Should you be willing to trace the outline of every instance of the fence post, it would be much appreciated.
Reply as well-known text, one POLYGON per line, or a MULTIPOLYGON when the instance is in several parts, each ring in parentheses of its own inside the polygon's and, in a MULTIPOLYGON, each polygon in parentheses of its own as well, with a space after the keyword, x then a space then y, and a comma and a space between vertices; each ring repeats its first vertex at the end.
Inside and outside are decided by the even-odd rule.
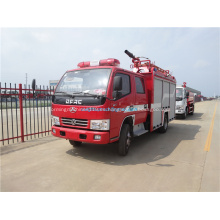
POLYGON ((24 142, 24 134, 23 119, 23 102, 22 98, 23 100, 22 93, 22 84, 19 84, 19 97, 20 111, 20 121, 21 135, 21 142, 24 142))

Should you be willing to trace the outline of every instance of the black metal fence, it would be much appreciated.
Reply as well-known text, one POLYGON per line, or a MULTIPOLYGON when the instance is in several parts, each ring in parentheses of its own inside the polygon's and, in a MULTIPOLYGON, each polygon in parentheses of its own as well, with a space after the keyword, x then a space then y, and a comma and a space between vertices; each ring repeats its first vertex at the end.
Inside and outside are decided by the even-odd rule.
POLYGON ((3 145, 21 141, 22 142, 29 139, 45 136, 50 134, 51 128, 51 102, 54 88, 42 86, 38 86, 34 92, 30 87, 30 85, 22 87, 22 84, 12 86, 11 83, 7 87, 6 82, 3 86, 0 82, 0 96, 1 118, 1 129, 0 140, 3 145))

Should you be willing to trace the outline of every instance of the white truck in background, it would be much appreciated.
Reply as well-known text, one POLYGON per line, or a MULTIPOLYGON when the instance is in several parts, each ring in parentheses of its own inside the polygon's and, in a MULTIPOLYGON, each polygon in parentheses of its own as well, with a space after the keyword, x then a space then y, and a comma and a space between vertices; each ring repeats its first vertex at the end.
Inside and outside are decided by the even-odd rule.
POLYGON ((195 102, 194 93, 191 92, 186 90, 186 83, 184 82, 182 86, 176 86, 176 107, 175 112, 176 116, 182 116, 183 119, 185 119, 188 114, 194 115, 193 114, 195 109, 195 102))

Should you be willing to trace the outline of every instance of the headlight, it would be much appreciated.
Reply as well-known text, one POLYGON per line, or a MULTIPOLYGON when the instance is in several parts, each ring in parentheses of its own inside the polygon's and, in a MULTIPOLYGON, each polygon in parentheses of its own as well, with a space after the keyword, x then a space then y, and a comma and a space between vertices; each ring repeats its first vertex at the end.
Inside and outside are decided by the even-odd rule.
POLYGON ((176 106, 176 109, 179 110, 184 110, 184 106, 176 106))
POLYGON ((107 120, 91 120, 90 123, 90 129, 97 130, 109 130, 110 128, 110 119, 105 119, 107 120))
POLYGON ((53 116, 51 116, 52 124, 53 125, 60 125, 59 117, 51 115, 53 116))

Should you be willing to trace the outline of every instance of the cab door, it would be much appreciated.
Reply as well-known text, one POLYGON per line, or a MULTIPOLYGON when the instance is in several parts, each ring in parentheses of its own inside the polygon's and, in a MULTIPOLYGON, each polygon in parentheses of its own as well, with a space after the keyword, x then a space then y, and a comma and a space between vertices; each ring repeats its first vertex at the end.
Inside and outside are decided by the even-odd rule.
POLYGON ((187 102, 186 89, 183 89, 183 100, 184 110, 184 112, 187 106, 187 102))
POLYGON ((147 107, 148 109, 147 102, 148 104, 147 95, 145 89, 144 80, 143 78, 138 76, 134 76, 135 80, 135 96, 134 109, 136 110, 135 113, 135 124, 139 124, 145 122, 147 117, 147 107))
MULTIPOLYGON (((128 108, 134 106, 134 92, 133 75, 129 73, 120 71, 116 71, 114 74, 114 78, 116 76, 121 76, 122 78, 122 89, 123 90, 119 91, 122 95, 114 101, 111 101, 111 112, 110 135, 110 139, 116 139, 119 137, 120 133, 121 126, 124 120, 127 116, 135 114, 131 111, 127 111, 128 108)), ((112 87, 112 91, 113 93, 113 89, 112 87)))

